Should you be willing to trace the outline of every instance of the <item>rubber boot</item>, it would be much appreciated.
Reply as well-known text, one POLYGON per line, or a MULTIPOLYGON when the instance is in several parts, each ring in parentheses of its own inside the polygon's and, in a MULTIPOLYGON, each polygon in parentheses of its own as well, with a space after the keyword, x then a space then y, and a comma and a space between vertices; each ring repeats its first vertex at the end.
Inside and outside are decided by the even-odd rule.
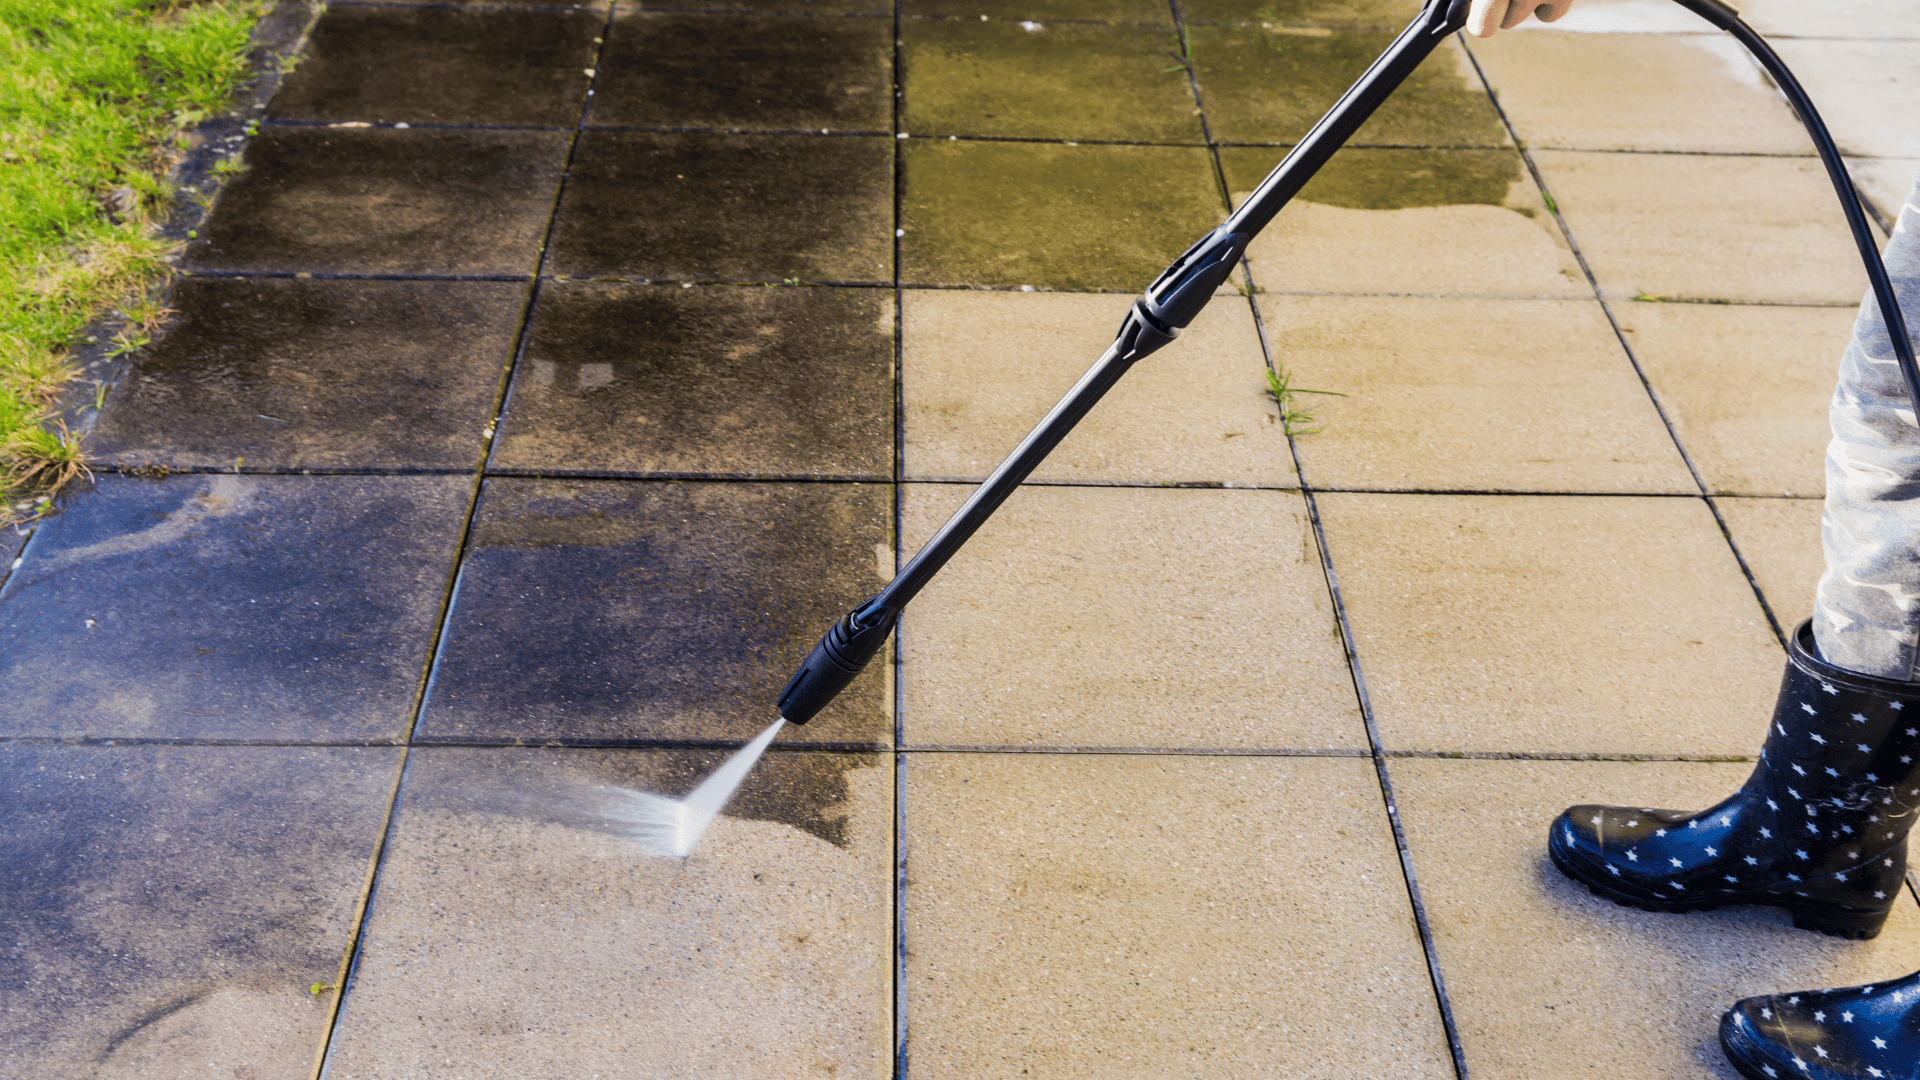
POLYGON ((1729 1061, 1749 1080, 1906 1080, 1920 1074, 1920 972, 1890 983, 1751 998, 1740 1001, 1721 1018, 1720 1039, 1729 1061))
POLYGON ((1901 887, 1906 867, 1906 838, 1920 800, 1920 686, 1841 670, 1817 659, 1809 622, 1801 625, 1790 639, 1789 658, 1772 725, 1756 768, 1737 794, 1700 812, 1579 805, 1564 812, 1551 826, 1548 849, 1556 867, 1600 897, 1651 911, 1686 912, 1734 904, 1762 904, 1788 908, 1796 926, 1852 939, 1877 935, 1901 887))

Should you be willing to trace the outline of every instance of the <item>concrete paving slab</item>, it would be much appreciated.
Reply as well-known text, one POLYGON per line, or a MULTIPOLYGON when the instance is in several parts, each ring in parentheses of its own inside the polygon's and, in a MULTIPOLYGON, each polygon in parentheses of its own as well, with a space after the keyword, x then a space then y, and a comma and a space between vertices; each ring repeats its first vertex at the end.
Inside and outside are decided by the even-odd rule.
MULTIPOLYGON (((596 11, 605 14, 610 0, 451 0, 451 4, 443 0, 378 0, 379 3, 392 3, 416 6, 499 7, 532 7, 596 11)), ((360 3, 364 0, 337 0, 335 7, 350 3, 360 3)), ((808 0, 791 0, 796 3, 804 3, 808 0)))
POLYGON ((721 754, 686 751, 559 751, 445 748, 414 751, 369 923, 328 1060, 328 1076, 781 1076, 886 1077, 892 1064, 892 767, 885 756, 772 751, 749 775, 730 806, 685 859, 650 857, 626 838, 630 802, 608 788, 680 796, 720 762, 721 754))
POLYGON ((1407 25, 1421 8, 1421 0, 1183 0, 1179 8, 1188 23, 1220 22, 1307 28, 1329 27, 1334 28, 1361 27, 1400 29, 1407 25))
POLYGON ((588 89, 605 19, 596 12, 453 7, 363 6, 344 4, 331 8, 314 24, 302 62, 285 79, 267 111, 271 118, 303 121, 513 125, 570 127, 576 122, 588 89))
MULTIPOLYGON (((1327 293, 1483 295, 1589 297, 1592 288, 1518 153, 1511 150, 1444 150, 1349 148, 1337 155, 1250 245, 1249 258, 1256 287, 1264 291, 1327 293)), ((1242 203, 1285 154, 1280 149, 1228 147, 1219 152, 1235 205, 1242 203)))
POLYGON ((900 203, 902 278, 907 284, 1138 291, 1225 216, 1208 151, 1198 147, 1076 145, 911 139, 904 144, 902 197, 900 203))
POLYGON ((907 16, 977 19, 1009 19, 1017 21, 1041 19, 1112 21, 1171 24, 1170 8, 1157 0, 902 0, 901 9, 907 16))
MULTIPOLYGON (((1658 1078, 1738 1078, 1721 1055, 1716 1030, 1721 1013, 1740 997, 1824 986, 1856 985, 1907 974, 1920 947, 1920 909, 1904 895, 1885 931, 1872 942, 1842 942, 1793 927, 1779 909, 1743 906, 1687 915, 1647 913, 1601 901, 1561 875, 1544 855, 1546 825, 1570 802, 1693 808, 1707 807, 1738 787, 1752 768, 1747 763, 1392 761, 1390 771, 1470 1074, 1490 1080, 1581 1073, 1658 1078)), ((1755 744, 1763 737, 1767 714, 1754 714, 1750 727, 1755 744)))
MULTIPOLYGON (((983 479, 1109 345, 1130 301, 1118 296, 932 290, 903 293, 902 392, 905 429, 902 466, 909 479, 983 479)), ((1211 483, 1233 487, 1298 486, 1292 458, 1266 382, 1267 367, 1252 315, 1242 299, 1219 297, 1168 350, 1136 366, 1032 475, 1038 480, 1140 483, 1211 483)))
POLYGON ((1920 177, 1920 158, 1851 158, 1846 163, 1850 174, 1862 196, 1870 204, 1869 215, 1877 211, 1881 221, 1890 223, 1899 217, 1914 188, 1916 177, 1920 177))
POLYGON ((1866 279, 1833 190, 1817 158, 1601 153, 1538 150, 1532 156, 1607 297, 1623 301, 1642 294, 1683 299, 1800 304, 1855 304, 1866 290, 1866 279))
POLYGON ((1826 411, 1840 356, 1846 346, 1855 314, 1848 308, 1631 303, 1616 306, 1615 313, 1670 421, 1700 470, 1709 490, 1717 494, 1818 496, 1824 493, 1824 454, 1830 435, 1826 411))
POLYGON ((1037 1074, 1103 1078, 1329 1076, 1441 1077, 1454 1075, 1373 770, 1365 760, 996 754, 914 754, 905 769, 904 1001, 908 1017, 907 1054, 916 1075, 943 1077, 1037 1074))
POLYGON ((39 527, 0 596, 0 690, 15 704, 0 733, 19 737, 273 741, 382 741, 405 737, 461 532, 471 481, 461 477, 324 477, 187 474, 156 481, 108 475, 39 527))
MULTIPOLYGON (((822 632, 891 577, 892 492, 888 486, 843 484, 627 483, 613 481, 492 479, 488 481, 476 516, 441 655, 436 663, 418 735, 422 741, 646 745, 745 743, 777 718, 775 700, 822 632)), ((890 665, 878 661, 825 711, 805 727, 788 727, 781 743, 877 745, 892 740, 890 665)))
MULTIPOLYGON (((1776 49, 1805 88, 1843 153, 1863 157, 1920 157, 1920 125, 1916 125, 1907 106, 1920 90, 1920 39, 1863 41, 1785 40, 1776 49)), ((1875 26, 1876 36, 1886 35, 1887 26, 1875 26)), ((1909 25, 1920 24, 1909 12, 1905 20, 1909 25)))
POLYGON ((1687 755, 1749 754, 1754 718, 1768 715, 1785 657, 1710 512, 1701 500, 1678 498, 1371 494, 1323 493, 1318 504, 1383 745, 1392 750, 1687 755))
POLYGON ((237 461, 256 469, 469 469, 478 461, 519 327, 527 283, 189 278, 176 283, 169 298, 178 320, 155 343, 135 354, 129 371, 114 390, 87 444, 94 457, 134 467, 155 463, 173 468, 232 469, 237 461))
POLYGON ((1180 52, 1180 38, 1170 23, 1113 25, 1004 19, 983 21, 963 19, 910 20, 902 24, 903 128, 915 134, 1201 144, 1206 138, 1180 52))
MULTIPOLYGON (((1291 492, 1029 486, 1016 493, 903 615, 900 635, 902 732, 909 746, 980 746, 1360 749, 1367 744, 1302 496, 1291 492)), ((902 514, 903 551, 916 550, 972 489, 964 485, 907 485, 902 514)))
POLYGON ((195 270, 279 273, 530 275, 534 270, 567 153, 566 132, 483 129, 369 129, 266 126, 247 141, 244 171, 224 188, 213 212, 186 250, 182 265, 195 270))
POLYGON ((1566 33, 1504 34, 1469 45, 1508 120, 1530 147, 1733 153, 1808 154, 1815 152, 1802 125, 1744 48, 1730 36, 1718 33, 1676 35, 1566 33))
MULTIPOLYGON (((1230 143, 1290 144, 1299 141, 1396 37, 1403 20, 1392 29, 1347 29, 1297 34, 1287 27, 1199 25, 1190 31, 1201 97, 1214 139, 1230 143)), ((1506 130, 1460 44, 1449 39, 1435 51, 1349 140, 1355 146, 1497 147, 1510 144, 1506 130)))
POLYGON ((1541 23, 1538 19, 1528 19, 1500 37, 1513 33, 1661 34, 1670 33, 1703 34, 1720 32, 1709 23, 1671 0, 1581 0, 1558 20, 1550 24, 1541 23))
POLYGON ((1794 0, 1744 0, 1741 6, 1742 18, 1763 34, 1771 36, 1827 38, 1920 38, 1920 11, 1902 0, 1852 0, 1840 7, 1811 8, 1794 0))
POLYGON ((588 121, 596 125, 817 131, 822 129, 891 132, 893 107, 891 99, 892 27, 880 19, 806 18, 726 14, 668 14, 627 10, 612 23, 588 121))
POLYGON ((543 285, 525 355, 518 366, 491 468, 543 474, 797 476, 890 481, 893 455, 893 302, 882 290, 795 288, 686 288, 651 285, 554 283, 543 285))
POLYGON ((62 1077, 303 1076, 311 1072, 327 1032, 332 991, 357 925, 357 905, 385 819, 400 751, 392 748, 10 746, 0 747, 0 800, 6 807, 0 911, 15 937, 0 965, 0 1077, 16 1080, 62 1077))
POLYGON ((1295 439, 1303 473, 1314 486, 1335 489, 1651 493, 1694 493, 1698 487, 1598 303, 1586 301, 1276 296, 1260 301, 1277 350, 1297 386, 1340 392, 1346 397, 1300 395, 1294 404, 1310 410, 1318 432, 1295 439))
POLYGON ((1780 624, 1788 631, 1813 614, 1817 583, 1825 568, 1821 536, 1822 500, 1808 498, 1726 498, 1715 500, 1731 535, 1780 624))
POLYGON ((596 131, 583 132, 555 224, 550 270, 562 277, 768 282, 891 281, 892 268, 893 149, 884 138, 596 131))

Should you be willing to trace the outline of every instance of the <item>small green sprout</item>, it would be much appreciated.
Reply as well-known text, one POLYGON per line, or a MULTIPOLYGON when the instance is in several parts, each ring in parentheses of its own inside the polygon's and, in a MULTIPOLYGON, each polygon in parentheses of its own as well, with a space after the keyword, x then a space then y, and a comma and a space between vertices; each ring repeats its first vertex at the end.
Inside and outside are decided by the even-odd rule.
POLYGON ((1284 365, 1276 363, 1275 367, 1267 372, 1268 394, 1278 403, 1283 429, 1288 436, 1302 435, 1319 433, 1324 427, 1305 427, 1315 421, 1310 411, 1298 407, 1294 399, 1295 394, 1318 394, 1332 396, 1349 396, 1342 392, 1301 388, 1293 386, 1291 382, 1292 374, 1284 365))

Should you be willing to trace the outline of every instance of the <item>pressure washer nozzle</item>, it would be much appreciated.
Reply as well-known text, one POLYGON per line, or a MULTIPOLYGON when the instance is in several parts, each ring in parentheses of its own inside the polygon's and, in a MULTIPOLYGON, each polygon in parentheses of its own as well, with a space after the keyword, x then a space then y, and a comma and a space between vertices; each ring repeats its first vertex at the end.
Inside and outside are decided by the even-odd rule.
POLYGON ((791 723, 804 724, 835 698, 865 667, 884 645, 898 618, 899 609, 874 606, 871 599, 836 621, 814 647, 778 700, 779 715, 791 723))

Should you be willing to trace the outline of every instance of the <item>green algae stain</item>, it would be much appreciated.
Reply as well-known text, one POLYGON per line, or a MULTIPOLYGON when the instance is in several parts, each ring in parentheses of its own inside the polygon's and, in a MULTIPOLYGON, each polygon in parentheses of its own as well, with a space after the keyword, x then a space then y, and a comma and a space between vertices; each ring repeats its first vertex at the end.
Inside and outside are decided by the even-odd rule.
POLYGON ((914 139, 906 144, 903 162, 902 238, 903 276, 912 284, 1015 286, 1069 290, 1138 290, 1225 215, 1205 148, 1002 143, 914 139))
POLYGON ((904 28, 905 129, 918 134, 1201 143, 1205 137, 1184 69, 1176 66, 1179 40, 1172 28, 972 20, 912 21, 904 28))
MULTIPOLYGON (((1335 30, 1317 34, 1258 27, 1199 26, 1191 30, 1202 97, 1215 137, 1225 142, 1293 143, 1301 138, 1390 44, 1396 33, 1386 30, 1335 30)), ((1491 101, 1467 67, 1457 44, 1448 41, 1423 63, 1355 135, 1352 145, 1497 147, 1507 145, 1507 134, 1491 101)))
MULTIPOLYGON (((1514 188, 1525 176, 1520 156, 1513 150, 1352 149, 1338 153, 1297 196, 1303 201, 1357 210, 1394 210, 1418 207, 1473 205, 1501 206, 1532 217, 1533 207, 1512 205, 1514 188)), ((1285 153, 1277 149, 1229 148, 1222 150, 1222 162, 1231 189, 1236 193, 1249 193, 1285 153)))
POLYGON ((1421 0, 1183 0, 1181 10, 1189 22, 1238 22, 1294 27, 1388 27, 1399 29, 1408 24, 1421 8, 1421 0))

